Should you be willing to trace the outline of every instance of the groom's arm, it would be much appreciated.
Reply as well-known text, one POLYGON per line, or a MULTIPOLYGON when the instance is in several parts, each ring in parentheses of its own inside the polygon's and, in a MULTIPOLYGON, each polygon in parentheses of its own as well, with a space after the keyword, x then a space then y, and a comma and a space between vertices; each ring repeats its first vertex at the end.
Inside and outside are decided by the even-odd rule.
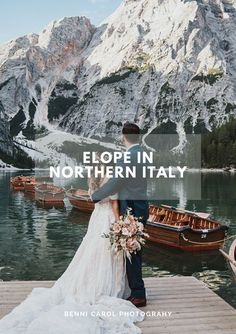
MULTIPOLYGON (((100 201, 109 196, 119 192, 122 186, 124 179, 119 176, 116 178, 112 178, 107 181, 103 186, 94 192, 91 196, 92 201, 95 203, 100 201)), ((123 161, 120 161, 118 165, 120 167, 125 168, 125 165, 123 161)))
POLYGON ((122 180, 119 176, 119 178, 113 178, 111 179, 105 184, 91 195, 91 198, 94 203, 98 202, 109 196, 119 192, 120 189, 122 184, 122 180))

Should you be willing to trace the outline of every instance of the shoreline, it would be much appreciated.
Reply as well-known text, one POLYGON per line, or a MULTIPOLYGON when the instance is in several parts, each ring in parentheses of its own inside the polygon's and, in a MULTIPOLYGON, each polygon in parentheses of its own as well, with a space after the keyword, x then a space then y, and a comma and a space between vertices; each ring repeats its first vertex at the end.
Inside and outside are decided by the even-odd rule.
MULTIPOLYGON (((192 173, 196 172, 209 173, 221 173, 219 172, 228 173, 236 173, 236 169, 224 170, 224 168, 187 168, 186 172, 190 172, 192 173)), ((49 171, 49 168, 38 168, 28 169, 19 168, 11 166, 12 167, 0 167, 0 172, 5 171, 10 172, 14 172, 21 171, 26 172, 28 171, 33 173, 34 172, 38 172, 49 171)), ((175 168, 174 166, 173 168, 175 168)), ((166 169, 168 169, 167 167, 166 169)))

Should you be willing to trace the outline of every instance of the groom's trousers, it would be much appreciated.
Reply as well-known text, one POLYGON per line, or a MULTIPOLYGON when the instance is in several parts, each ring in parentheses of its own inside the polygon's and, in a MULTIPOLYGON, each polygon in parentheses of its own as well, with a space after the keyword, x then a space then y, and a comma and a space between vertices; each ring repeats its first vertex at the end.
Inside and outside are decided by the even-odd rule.
MULTIPOLYGON (((146 298, 146 294, 144 284, 142 277, 142 249, 131 256, 131 263, 127 257, 126 262, 126 270, 129 286, 131 290, 131 296, 135 298, 140 299, 146 298)), ((127 208, 132 208, 132 214, 136 217, 143 217, 142 221, 144 226, 148 218, 149 212, 149 206, 147 201, 120 201, 120 211, 123 216, 126 212, 127 208)))
POLYGON ((142 278, 142 249, 135 254, 132 254, 131 261, 127 258, 126 261, 126 267, 127 275, 129 286, 131 290, 131 296, 140 299, 146 298, 145 288, 144 286, 144 282, 142 278))

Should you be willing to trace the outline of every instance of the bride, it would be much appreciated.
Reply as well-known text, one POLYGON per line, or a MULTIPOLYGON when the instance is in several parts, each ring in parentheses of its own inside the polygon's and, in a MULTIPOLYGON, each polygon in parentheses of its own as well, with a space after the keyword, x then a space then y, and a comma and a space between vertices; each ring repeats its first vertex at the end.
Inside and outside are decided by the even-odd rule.
MULTIPOLYGON (((125 257, 121 254, 115 256, 109 248, 109 240, 101 237, 102 233, 107 233, 112 222, 119 217, 118 202, 115 195, 96 204, 90 220, 87 232, 73 259, 64 273, 55 283, 52 288, 35 288, 27 298, 9 314, 0 321, 0 334, 7 334, 120 334, 136 334, 142 331, 133 323, 143 320, 143 315, 130 301, 124 300, 130 295, 128 286, 126 282, 125 257)), ((93 192, 104 184, 107 180, 90 178, 90 192, 93 192)))

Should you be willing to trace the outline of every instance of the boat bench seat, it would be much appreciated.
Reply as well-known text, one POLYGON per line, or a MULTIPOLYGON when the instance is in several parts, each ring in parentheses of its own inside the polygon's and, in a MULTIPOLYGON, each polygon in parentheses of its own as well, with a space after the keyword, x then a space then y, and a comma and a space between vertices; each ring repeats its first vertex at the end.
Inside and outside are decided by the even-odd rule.
POLYGON ((216 229, 218 226, 218 224, 207 220, 201 219, 196 219, 198 220, 194 220, 190 225, 191 228, 194 229, 198 230, 203 229, 211 230, 212 229, 216 229))

